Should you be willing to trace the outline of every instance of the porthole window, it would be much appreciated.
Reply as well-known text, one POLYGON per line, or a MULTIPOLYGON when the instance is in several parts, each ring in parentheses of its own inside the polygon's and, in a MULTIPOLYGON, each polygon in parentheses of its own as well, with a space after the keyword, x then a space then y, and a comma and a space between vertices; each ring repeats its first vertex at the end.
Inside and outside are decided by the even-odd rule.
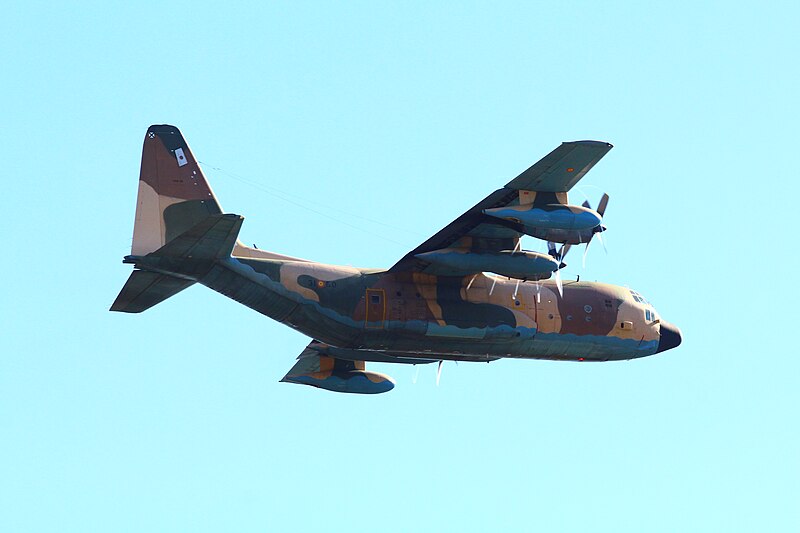
POLYGON ((567 315, 566 318, 569 322, 570 321, 573 319, 572 315, 567 315))
POLYGON ((591 313, 592 311, 592 306, 590 305, 585 305, 584 307, 584 311, 587 313, 591 313))
POLYGON ((592 319, 591 316, 586 316, 585 319, 586 322, 591 322, 592 319))

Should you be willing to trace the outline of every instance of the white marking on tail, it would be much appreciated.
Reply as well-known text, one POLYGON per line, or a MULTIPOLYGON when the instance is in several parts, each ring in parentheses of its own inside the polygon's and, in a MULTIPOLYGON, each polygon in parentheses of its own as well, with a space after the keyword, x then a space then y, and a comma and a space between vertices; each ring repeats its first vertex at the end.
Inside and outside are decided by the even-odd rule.
POLYGON ((175 151, 176 156, 179 168, 187 164, 187 161, 182 148, 177 148, 175 151))

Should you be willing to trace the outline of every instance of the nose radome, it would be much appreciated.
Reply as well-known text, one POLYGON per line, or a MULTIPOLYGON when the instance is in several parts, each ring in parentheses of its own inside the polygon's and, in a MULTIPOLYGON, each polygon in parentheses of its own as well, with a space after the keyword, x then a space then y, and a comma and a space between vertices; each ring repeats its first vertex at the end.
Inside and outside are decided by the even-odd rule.
POLYGON ((669 323, 662 320, 660 324, 660 340, 656 354, 676 347, 680 345, 682 341, 682 337, 679 328, 669 323))

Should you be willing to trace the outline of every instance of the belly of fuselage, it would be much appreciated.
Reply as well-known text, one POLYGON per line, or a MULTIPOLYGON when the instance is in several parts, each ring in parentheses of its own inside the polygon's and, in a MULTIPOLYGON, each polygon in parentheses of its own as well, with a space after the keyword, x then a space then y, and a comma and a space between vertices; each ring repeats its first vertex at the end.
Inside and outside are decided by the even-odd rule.
POLYGON ((474 330, 450 331, 436 323, 414 325, 415 332, 409 332, 406 324, 387 324, 387 328, 382 330, 365 330, 359 337, 354 348, 399 353, 419 354, 432 357, 436 355, 490 357, 556 360, 591 361, 625 360, 652 354, 654 350, 646 353, 639 350, 639 343, 630 339, 621 339, 613 336, 581 335, 554 332, 546 333, 528 328, 488 328, 484 331, 474 330))

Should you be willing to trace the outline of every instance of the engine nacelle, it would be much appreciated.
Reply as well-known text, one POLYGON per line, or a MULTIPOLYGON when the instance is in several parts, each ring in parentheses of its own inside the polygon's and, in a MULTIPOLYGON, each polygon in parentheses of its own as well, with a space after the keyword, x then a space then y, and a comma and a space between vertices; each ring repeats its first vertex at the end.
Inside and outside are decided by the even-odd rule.
POLYGON ((433 273, 440 275, 462 276, 482 272, 490 272, 511 278, 527 280, 548 279, 559 267, 559 263, 552 257, 546 254, 528 251, 472 252, 467 252, 455 249, 442 249, 415 255, 416 257, 434 265, 433 273))
POLYGON ((544 206, 534 207, 530 205, 513 206, 489 209, 484 210, 483 213, 494 217, 519 223, 529 228, 535 228, 559 230, 585 230, 594 228, 601 224, 602 217, 595 211, 586 207, 560 204, 550 204, 544 206))

